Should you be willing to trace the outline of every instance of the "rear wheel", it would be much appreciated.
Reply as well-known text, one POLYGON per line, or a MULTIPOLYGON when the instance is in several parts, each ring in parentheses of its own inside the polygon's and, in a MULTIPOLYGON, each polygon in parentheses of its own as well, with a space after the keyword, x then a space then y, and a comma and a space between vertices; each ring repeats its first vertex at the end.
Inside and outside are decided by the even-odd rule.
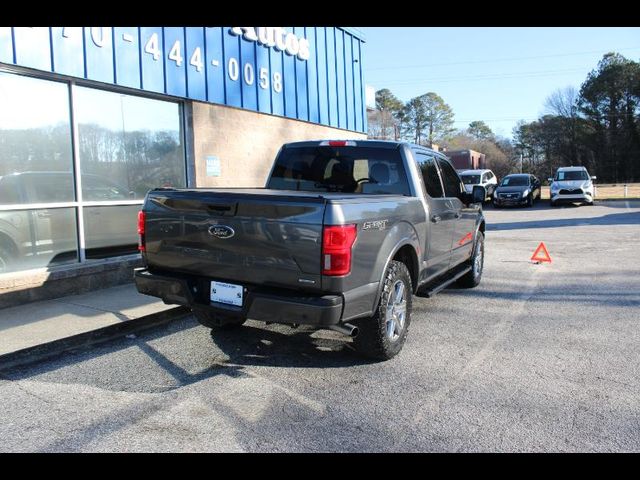
POLYGON ((528 207, 532 208, 534 205, 533 193, 529 198, 527 204, 528 207))
POLYGON ((198 321, 200 323, 204 326, 212 329, 213 330, 229 330, 237 328, 245 324, 246 318, 237 318, 225 317, 208 310, 202 309, 192 309, 194 315, 198 321))
POLYGON ((354 347, 357 352, 365 356, 379 360, 389 360, 400 352, 406 340, 411 319, 412 301, 412 281, 406 265, 397 261, 392 260, 385 274, 382 292, 374 316, 358 322, 359 333, 354 339, 354 347))
POLYGON ((482 275, 484 262, 484 236, 482 232, 478 230, 476 237, 474 248, 470 261, 472 269, 458 280, 456 281, 457 285, 463 288, 471 288, 475 287, 480 283, 482 275))

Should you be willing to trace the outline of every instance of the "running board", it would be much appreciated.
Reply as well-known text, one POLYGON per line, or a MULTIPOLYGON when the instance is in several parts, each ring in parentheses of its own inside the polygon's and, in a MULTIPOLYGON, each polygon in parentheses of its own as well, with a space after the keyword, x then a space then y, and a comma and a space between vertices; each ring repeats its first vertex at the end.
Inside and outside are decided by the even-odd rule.
POLYGON ((417 296, 428 298, 432 297, 467 273, 472 270, 472 266, 467 266, 461 270, 453 271, 455 273, 447 274, 443 277, 418 288, 417 296))

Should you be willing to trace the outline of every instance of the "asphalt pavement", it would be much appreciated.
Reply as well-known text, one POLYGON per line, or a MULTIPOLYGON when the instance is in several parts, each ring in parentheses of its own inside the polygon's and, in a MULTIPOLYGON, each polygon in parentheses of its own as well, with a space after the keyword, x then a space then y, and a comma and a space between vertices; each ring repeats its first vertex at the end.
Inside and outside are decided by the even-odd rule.
POLYGON ((580 207, 551 208, 544 202, 531 209, 487 209, 486 260, 481 286, 470 290, 450 288, 429 299, 415 297, 410 333, 403 351, 392 360, 379 363, 363 360, 350 349, 350 340, 336 332, 249 322, 238 331, 217 333, 214 337, 191 316, 145 331, 33 365, 0 373, 0 452, 128 452, 132 451, 283 452, 640 452, 640 237, 640 201, 620 201, 580 207), (544 242, 553 262, 536 264, 529 260, 539 243, 544 242))

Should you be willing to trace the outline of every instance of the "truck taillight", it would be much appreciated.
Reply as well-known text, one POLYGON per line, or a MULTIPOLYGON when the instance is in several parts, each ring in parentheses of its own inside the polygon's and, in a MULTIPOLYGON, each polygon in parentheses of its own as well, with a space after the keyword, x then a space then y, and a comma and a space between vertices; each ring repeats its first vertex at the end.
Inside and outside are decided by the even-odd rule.
POLYGON ((356 224, 351 225, 331 226, 324 226, 323 231, 322 254, 322 275, 337 276, 349 274, 351 267, 352 247, 356 239, 357 233, 356 224))
POLYGON ((340 146, 355 146, 357 145, 355 141, 341 140, 326 140, 319 143, 319 146, 331 146, 335 147, 340 146))
POLYGON ((145 211, 138 211, 138 218, 137 231, 139 235, 139 245, 138 247, 139 251, 144 252, 145 250, 145 211))

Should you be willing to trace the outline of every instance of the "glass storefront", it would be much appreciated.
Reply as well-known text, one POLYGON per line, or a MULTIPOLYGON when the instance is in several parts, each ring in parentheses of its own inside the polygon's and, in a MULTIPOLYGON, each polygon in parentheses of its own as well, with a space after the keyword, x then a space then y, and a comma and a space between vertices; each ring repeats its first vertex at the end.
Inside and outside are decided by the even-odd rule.
POLYGON ((136 216, 147 190, 160 186, 186 187, 184 135, 182 129, 181 104, 5 72, 0 73, 0 273, 56 265, 137 252, 136 216), (78 158, 74 159, 74 140, 78 158), (72 118, 78 127, 73 129, 72 118))

